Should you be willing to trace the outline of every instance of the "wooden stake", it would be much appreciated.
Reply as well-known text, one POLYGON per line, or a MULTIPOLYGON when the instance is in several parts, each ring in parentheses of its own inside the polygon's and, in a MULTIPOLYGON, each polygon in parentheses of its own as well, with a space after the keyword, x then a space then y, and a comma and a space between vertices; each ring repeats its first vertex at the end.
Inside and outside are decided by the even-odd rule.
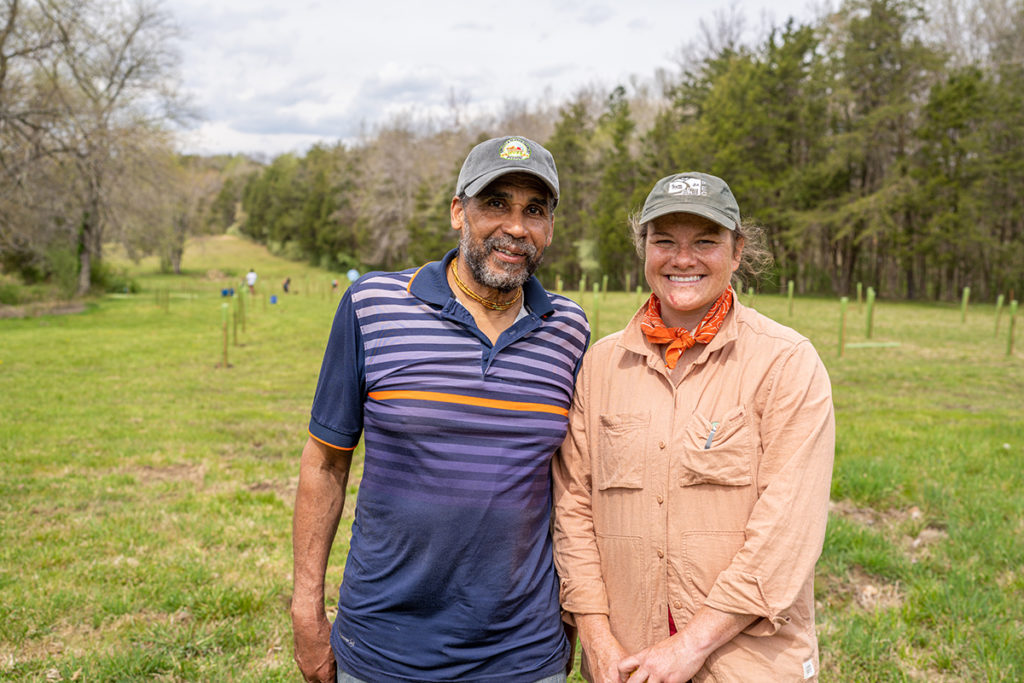
POLYGON ((867 289, 866 302, 867 309, 866 328, 866 338, 871 340, 873 333, 873 318, 875 299, 875 290, 870 285, 867 289))
POLYGON ((847 296, 840 299, 840 319, 839 336, 838 353, 839 357, 843 356, 845 344, 846 322, 846 313, 849 300, 847 296))
POLYGON ((1009 325, 1006 356, 1011 356, 1013 352, 1015 319, 1017 313, 1018 303, 1015 299, 1010 304, 1009 316, 1010 314, 1009 325))
POLYGON ((222 304, 222 318, 223 340, 223 358, 222 367, 227 368, 228 366, 228 324, 229 306, 226 302, 222 304))

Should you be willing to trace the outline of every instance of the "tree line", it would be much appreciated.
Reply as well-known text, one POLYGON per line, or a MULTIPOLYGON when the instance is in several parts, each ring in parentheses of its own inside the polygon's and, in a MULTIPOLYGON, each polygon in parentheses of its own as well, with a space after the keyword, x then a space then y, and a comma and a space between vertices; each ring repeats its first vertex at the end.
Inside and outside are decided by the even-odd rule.
MULTIPOLYGON (((675 171, 700 170, 724 177, 732 188, 747 219, 765 226, 776 263, 772 279, 757 284, 763 289, 783 288, 792 280, 799 292, 849 294, 858 282, 873 286, 882 296, 950 300, 969 284, 975 296, 987 298, 1024 289, 1024 4, 1018 0, 848 0, 805 24, 793 20, 764 30, 756 41, 743 42, 745 17, 733 7, 700 22, 701 39, 678 50, 677 67, 612 88, 584 87, 563 101, 509 102, 501 113, 473 119, 454 96, 448 121, 425 121, 410 114, 379 125, 358 140, 317 145, 302 155, 285 154, 261 165, 242 157, 210 159, 165 157, 183 180, 155 216, 129 211, 136 182, 110 182, 133 155, 98 153, 112 167, 64 160, 49 149, 35 148, 46 184, 14 184, 22 193, 41 192, 33 206, 42 208, 48 229, 79 250, 100 254, 89 221, 100 215, 137 254, 154 247, 148 231, 164 235, 165 262, 180 261, 185 235, 198 231, 237 230, 280 254, 334 269, 392 269, 423 264, 456 243, 447 211, 461 161, 475 142, 509 131, 542 141, 556 157, 562 189, 554 242, 545 255, 544 278, 549 284, 607 277, 611 287, 636 286, 643 271, 629 239, 627 220, 657 179, 675 171), (76 204, 55 206, 40 189, 59 182, 104 189, 95 209, 86 190, 76 204), (91 185, 92 169, 105 169, 91 185)), ((9 186, 35 128, 10 128, 6 92, 0 126, 2 182, 9 186)), ((37 239, 11 239, 9 204, 0 200, 0 264, 46 262, 37 239)), ((104 140, 138 141, 118 127, 136 119, 127 97, 120 115, 103 119, 104 140)), ((61 36, 30 44, 58 59, 61 36)), ((6 64, 16 54, 0 40, 0 89, 6 64)), ((74 89, 74 70, 53 81, 74 89)), ((135 156, 151 160, 145 146, 135 156)))

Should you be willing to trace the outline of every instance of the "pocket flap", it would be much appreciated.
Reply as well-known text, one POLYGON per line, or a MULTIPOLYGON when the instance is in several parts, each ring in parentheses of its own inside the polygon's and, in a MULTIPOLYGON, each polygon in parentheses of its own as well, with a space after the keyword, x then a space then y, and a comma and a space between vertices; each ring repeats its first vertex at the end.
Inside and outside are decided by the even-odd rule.
POLYGON ((606 414, 599 415, 600 431, 598 438, 595 477, 598 490, 604 490, 610 488, 642 488, 643 484, 644 457, 646 437, 650 420, 650 412, 646 413, 606 414))
POLYGON ((680 485, 714 484, 728 486, 744 486, 752 484, 752 466, 754 442, 743 405, 728 411, 718 419, 710 419, 700 414, 694 414, 682 437, 680 485))

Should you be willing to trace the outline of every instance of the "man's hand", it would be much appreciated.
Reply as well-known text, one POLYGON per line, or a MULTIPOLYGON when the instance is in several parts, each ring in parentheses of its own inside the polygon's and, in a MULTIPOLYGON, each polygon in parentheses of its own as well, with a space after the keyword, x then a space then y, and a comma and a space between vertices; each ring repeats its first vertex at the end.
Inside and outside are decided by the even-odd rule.
POLYGON ((307 618, 299 615, 293 610, 292 616, 295 651, 294 657, 305 680, 310 683, 334 683, 336 679, 336 664, 330 641, 331 624, 323 613, 319 617, 307 618))

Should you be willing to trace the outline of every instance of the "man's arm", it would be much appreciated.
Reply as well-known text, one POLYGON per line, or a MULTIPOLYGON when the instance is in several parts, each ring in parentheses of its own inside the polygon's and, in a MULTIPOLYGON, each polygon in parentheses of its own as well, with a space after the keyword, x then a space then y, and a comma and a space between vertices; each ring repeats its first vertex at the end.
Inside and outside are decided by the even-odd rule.
POLYGON ((723 645, 731 640, 758 617, 751 615, 740 615, 723 612, 703 605, 679 632, 640 652, 625 658, 619 664, 619 673, 623 681, 628 679, 628 683, 686 683, 701 668, 709 655, 723 645))
POLYGON ((299 480, 293 519, 293 593, 291 609, 295 647, 295 658, 306 681, 321 683, 333 683, 336 675, 335 661, 330 642, 330 625, 324 607, 324 584, 329 555, 343 509, 352 451, 336 449, 310 437, 302 451, 299 480))

